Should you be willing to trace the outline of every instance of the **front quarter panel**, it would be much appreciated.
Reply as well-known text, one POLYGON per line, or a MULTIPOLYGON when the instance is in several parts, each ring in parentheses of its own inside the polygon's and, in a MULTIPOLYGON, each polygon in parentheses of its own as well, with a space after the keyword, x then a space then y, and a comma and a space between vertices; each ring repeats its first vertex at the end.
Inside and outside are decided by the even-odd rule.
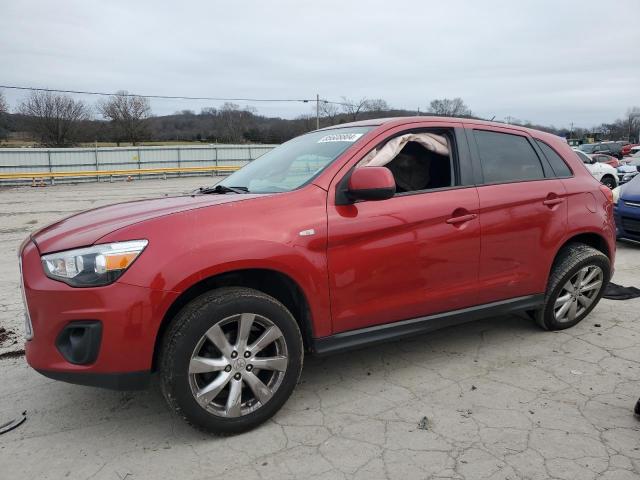
POLYGON ((180 293, 202 280, 226 272, 245 269, 271 269, 287 275, 299 285, 309 302, 315 335, 330 335, 329 297, 326 264, 326 191, 311 184, 299 190, 194 210, 151 220, 118 230, 100 239, 99 243, 144 238, 149 241, 148 247, 117 282, 180 293))

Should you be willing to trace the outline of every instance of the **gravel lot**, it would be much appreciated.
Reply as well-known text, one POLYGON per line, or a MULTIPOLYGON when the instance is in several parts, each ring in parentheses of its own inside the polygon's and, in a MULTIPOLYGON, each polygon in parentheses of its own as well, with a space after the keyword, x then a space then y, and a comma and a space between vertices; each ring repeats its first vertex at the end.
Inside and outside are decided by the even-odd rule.
MULTIPOLYGON (((141 479, 178 478, 278 478, 398 478, 402 479, 425 478, 630 479, 640 477, 640 423, 631 412, 640 392, 640 299, 618 302, 604 300, 582 324, 562 332, 543 332, 530 321, 515 316, 489 319, 398 342, 323 359, 307 358, 299 387, 280 413, 257 431, 230 438, 209 437, 190 428, 167 411, 156 384, 146 392, 122 393, 52 382, 27 368, 23 355, 5 355, 22 349, 22 310, 15 253, 20 241, 31 231, 68 214, 116 201, 186 191, 213 181, 207 178, 91 184, 0 190, 0 327, 10 332, 0 337, 0 425, 27 410, 27 422, 0 437, 0 478, 141 479)), ((620 242, 614 282, 640 286, 640 247, 620 242)))

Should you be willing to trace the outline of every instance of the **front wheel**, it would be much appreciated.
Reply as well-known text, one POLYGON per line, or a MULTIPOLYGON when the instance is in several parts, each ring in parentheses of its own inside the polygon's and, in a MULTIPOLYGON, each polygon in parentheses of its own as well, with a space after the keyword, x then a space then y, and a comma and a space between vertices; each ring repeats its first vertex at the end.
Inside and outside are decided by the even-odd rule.
POLYGON ((565 247, 559 254, 552 268, 545 296, 545 302, 543 308, 535 313, 535 318, 542 327, 549 330, 560 330, 574 326, 587 316, 600 300, 610 279, 610 262, 607 256, 595 249, 584 244, 577 243, 565 247))
POLYGON ((277 412, 290 396, 297 383, 302 368, 303 348, 300 330, 291 313, 277 300, 258 291, 246 288, 222 288, 204 294, 185 306, 172 322, 165 335, 160 364, 160 372, 162 391, 169 405, 192 425, 215 434, 231 434, 248 430, 264 422, 277 412))

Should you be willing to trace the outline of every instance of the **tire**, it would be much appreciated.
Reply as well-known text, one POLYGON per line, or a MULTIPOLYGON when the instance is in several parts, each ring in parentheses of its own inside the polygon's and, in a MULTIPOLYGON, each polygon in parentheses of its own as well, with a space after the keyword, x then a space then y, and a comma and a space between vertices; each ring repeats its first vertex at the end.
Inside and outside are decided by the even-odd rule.
POLYGON ((585 244, 575 243, 567 246, 561 250, 556 259, 551 271, 545 296, 544 307, 534 312, 534 317, 541 327, 548 330, 561 330, 574 326, 587 316, 600 300, 610 279, 610 262, 608 257, 601 252, 585 244))
POLYGON ((298 324, 290 312, 279 301, 257 290, 237 287, 225 287, 208 292, 188 303, 171 322, 163 339, 159 368, 162 392, 170 407, 192 425, 204 431, 221 435, 235 434, 252 429, 272 417, 289 398, 299 379, 303 362, 303 342, 298 324))
POLYGON ((601 183, 606 186, 610 189, 614 189, 617 185, 615 179, 609 175, 605 175, 601 180, 601 183))

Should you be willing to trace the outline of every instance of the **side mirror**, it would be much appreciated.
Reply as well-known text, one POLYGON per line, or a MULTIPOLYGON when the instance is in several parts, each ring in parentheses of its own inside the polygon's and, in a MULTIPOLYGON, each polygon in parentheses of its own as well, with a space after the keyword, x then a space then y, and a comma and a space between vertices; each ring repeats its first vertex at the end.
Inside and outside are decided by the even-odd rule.
POLYGON ((393 175, 389 169, 385 167, 362 167, 354 170, 348 182, 347 193, 350 200, 384 200, 393 197, 396 191, 396 184, 393 175))

